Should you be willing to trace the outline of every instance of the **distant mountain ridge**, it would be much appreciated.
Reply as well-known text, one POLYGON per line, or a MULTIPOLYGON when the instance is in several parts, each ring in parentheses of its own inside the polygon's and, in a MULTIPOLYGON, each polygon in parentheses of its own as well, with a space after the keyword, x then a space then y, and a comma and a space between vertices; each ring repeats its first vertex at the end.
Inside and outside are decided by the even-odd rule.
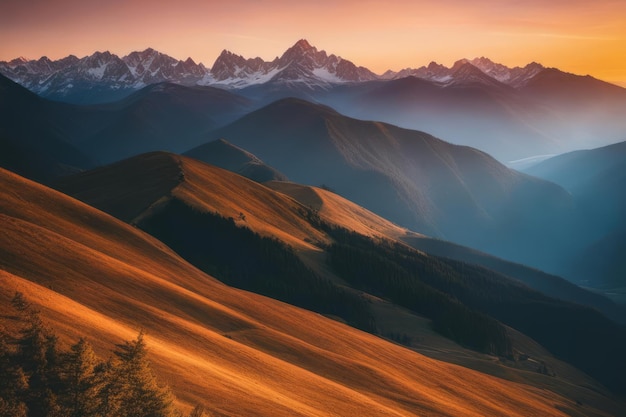
POLYGON ((473 81, 504 84, 519 89, 546 68, 534 62, 524 67, 511 68, 482 57, 470 60, 462 58, 449 68, 434 62, 416 69, 408 68, 396 72, 390 70, 381 75, 338 56, 316 48, 303 38, 272 61, 265 61, 260 58, 246 58, 224 49, 210 69, 192 59, 178 60, 151 48, 120 57, 108 51, 100 52, 81 58, 72 55, 58 60, 52 60, 45 56, 32 61, 21 57, 7 62, 0 62, 0 73, 44 97, 71 102, 87 102, 97 96, 99 100, 115 100, 152 83, 169 82, 185 85, 212 85, 238 89, 261 84, 298 84, 310 89, 325 88, 335 84, 397 79, 412 76, 445 85, 473 81), (84 92, 97 93, 90 98, 84 92))
MULTIPOLYGON (((449 68, 435 62, 431 62, 428 66, 424 66, 417 68, 406 68, 397 72, 390 70, 384 73, 381 78, 390 80, 404 78, 410 76, 444 84, 462 80, 472 73, 467 69, 475 68, 488 77, 501 83, 517 88, 524 86, 527 82, 546 67, 538 63, 534 62, 528 64, 524 67, 517 67, 511 68, 502 64, 496 63, 485 57, 471 59, 462 59, 457 61, 449 68)), ((488 80, 488 78, 480 77, 484 80, 488 80)))
POLYGON ((624 186, 626 179, 626 141, 608 146, 589 150, 582 150, 560 155, 544 161, 525 170, 530 174, 553 182, 560 185, 570 192, 584 214, 585 223, 580 227, 586 227, 591 237, 587 247, 568 259, 560 272, 574 281, 590 287, 609 289, 622 288, 626 287, 626 262, 623 255, 626 250, 626 192, 624 186))
MULTIPOLYGON (((481 151, 448 143, 423 132, 407 130, 386 124, 349 118, 328 107, 296 99, 284 99, 252 112, 232 123, 207 134, 206 142, 223 139, 253 154, 295 182, 318 186, 325 184, 341 195, 392 221, 418 232, 453 241, 524 263, 529 261, 528 253, 533 252, 533 266, 547 268, 555 242, 547 243, 545 231, 564 227, 565 218, 573 214, 570 196, 559 186, 508 169, 481 151), (528 203, 537 199, 541 204, 528 203)), ((184 154, 204 160, 209 145, 202 145, 184 154)))

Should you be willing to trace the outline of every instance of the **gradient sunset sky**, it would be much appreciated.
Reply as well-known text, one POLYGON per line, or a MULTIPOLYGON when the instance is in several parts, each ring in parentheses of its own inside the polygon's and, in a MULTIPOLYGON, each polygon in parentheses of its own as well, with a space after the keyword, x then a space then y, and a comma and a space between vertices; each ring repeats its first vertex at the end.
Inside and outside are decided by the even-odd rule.
POLYGON ((97 51, 108 50, 121 56, 133 51, 151 47, 179 59, 190 57, 210 67, 223 48, 246 57, 259 56, 269 61, 300 39, 305 38, 313 45, 381 73, 388 69, 417 68, 434 60, 448 66, 458 59, 483 56, 510 66, 522 66, 533 61, 583 75, 588 74, 626 87, 626 0, 527 0, 450 0, 428 1, 391 0, 385 1, 356 0, 344 1, 317 0, 313 1, 255 0, 202 1, 194 0, 159 1, 150 0, 1 0, 0 5, 0 60, 8 60, 21 56, 35 60, 44 55, 56 59, 72 54, 81 57, 97 51))

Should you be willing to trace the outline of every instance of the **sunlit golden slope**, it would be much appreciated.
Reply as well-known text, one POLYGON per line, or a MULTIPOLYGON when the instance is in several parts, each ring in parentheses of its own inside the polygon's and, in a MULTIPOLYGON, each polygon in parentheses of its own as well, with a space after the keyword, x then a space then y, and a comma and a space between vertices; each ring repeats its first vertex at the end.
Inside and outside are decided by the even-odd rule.
POLYGON ((271 188, 288 195, 315 211, 328 222, 341 226, 367 236, 385 237, 391 239, 398 239, 408 234, 419 236, 423 235, 412 232, 389 221, 354 203, 332 192, 315 187, 307 186, 289 182, 273 181, 264 184, 271 188))
POLYGON ((302 210, 302 206, 293 199, 229 171, 185 157, 163 152, 155 152, 137 156, 102 168, 70 177, 58 183, 58 188, 64 192, 103 210, 127 222, 139 221, 142 217, 147 216, 161 204, 173 198, 179 199, 199 210, 219 214, 224 217, 232 217, 240 224, 245 225, 258 233, 279 238, 298 248, 312 248, 306 241, 318 241, 325 238, 306 221, 298 210, 302 210))
POLYGON ((227 287, 189 265, 157 241, 132 227, 70 198, 5 171, 0 171, 0 225, 0 273, 3 308, 14 291, 20 291, 41 308, 45 319, 55 327, 65 342, 84 333, 102 354, 122 338, 131 339, 141 327, 147 331, 151 357, 159 374, 171 385, 184 406, 199 402, 224 415, 312 416, 329 415, 371 415, 375 416, 424 415, 562 415, 561 410, 574 412, 576 405, 552 393, 504 381, 456 366, 436 361, 315 314, 266 298, 227 287))
MULTIPOLYGON (((370 236, 381 236, 391 239, 426 238, 398 226, 331 192, 317 188, 286 182, 270 182, 264 186, 227 171, 188 158, 161 152, 157 152, 138 156, 107 167, 68 178, 58 186, 63 190, 126 221, 139 221, 158 212, 160 207, 175 199, 200 211, 216 212, 225 217, 233 217, 239 225, 248 227, 261 234, 278 238, 298 249, 298 253, 308 266, 324 276, 341 284, 346 284, 328 268, 324 253, 316 244, 329 242, 329 237, 310 226, 303 211, 305 207, 316 211, 324 221, 370 236)), ((534 361, 503 363, 494 357, 468 350, 432 331, 430 321, 374 297, 371 306, 376 320, 385 331, 408 335, 416 342, 411 347, 430 357, 461 365, 485 373, 547 389, 571 399, 580 400, 588 407, 592 405, 607 409, 606 391, 596 382, 564 362, 559 361, 544 350, 532 352, 533 359, 545 361, 559 376, 550 377, 537 373, 534 361)), ((524 346, 532 342, 522 337, 519 343, 521 353, 531 354, 524 346)))

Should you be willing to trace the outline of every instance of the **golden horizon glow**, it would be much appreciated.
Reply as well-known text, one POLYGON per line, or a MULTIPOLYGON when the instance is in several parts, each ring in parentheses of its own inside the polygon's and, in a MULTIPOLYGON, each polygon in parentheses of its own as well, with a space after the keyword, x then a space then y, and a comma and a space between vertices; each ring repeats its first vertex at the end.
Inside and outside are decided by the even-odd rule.
POLYGON ((333 53, 380 74, 389 69, 416 68, 434 61, 449 66, 459 59, 484 56, 508 66, 523 66, 533 61, 580 75, 589 74, 603 80, 626 86, 626 2, 619 0, 586 1, 582 0, 558 0, 548 3, 537 0, 521 1, 483 0, 465 2, 461 0, 423 1, 393 0, 383 4, 374 0, 342 1, 319 0, 315 2, 233 0, 219 4, 189 0, 155 3, 145 0, 112 0, 107 3, 75 0, 60 0, 35 4, 18 0, 5 0, 0 7, 0 37, 5 41, 0 49, 0 60, 10 60, 22 56, 33 60, 45 55, 55 60, 71 54, 81 57, 106 49, 120 56, 150 47, 179 59, 191 58, 210 67, 223 48, 250 58, 258 56, 268 61, 281 54, 299 39, 304 38, 319 49, 333 53))

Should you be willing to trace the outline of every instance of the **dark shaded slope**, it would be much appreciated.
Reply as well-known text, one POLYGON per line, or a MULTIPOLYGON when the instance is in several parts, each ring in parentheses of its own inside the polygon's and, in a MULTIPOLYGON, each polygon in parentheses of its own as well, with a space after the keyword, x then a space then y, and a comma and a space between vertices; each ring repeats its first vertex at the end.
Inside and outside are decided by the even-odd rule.
POLYGON ((528 169, 529 173, 555 182, 570 191, 577 205, 582 220, 580 225, 581 237, 585 247, 567 260, 561 269, 562 273, 588 286, 603 288, 625 287, 623 254, 626 247, 626 190, 626 141, 601 148, 571 152, 544 161, 528 169))
POLYGON ((202 133, 223 125, 234 120, 247 112, 251 105, 250 101, 236 94, 220 89, 209 87, 186 87, 173 84, 162 83, 148 86, 119 102, 90 107, 88 110, 107 120, 102 127, 91 133, 82 130, 75 138, 75 144, 85 151, 97 156, 104 164, 149 151, 161 150, 179 152, 201 143, 202 133))
POLYGON ((608 297, 616 291, 615 299, 622 304, 626 304, 626 299, 623 294, 626 289, 626 259, 624 255, 626 251, 626 231, 622 230, 609 233, 596 241, 591 243, 575 257, 563 267, 563 273, 577 280, 583 285, 606 291, 608 297))
MULTIPOLYGON (((505 276, 521 281, 526 285, 544 294, 554 298, 594 308, 618 323, 626 324, 626 309, 617 306, 607 298, 584 289, 564 279, 521 264, 512 263, 466 247, 440 240, 424 237, 407 236, 401 239, 414 248, 439 257, 457 260, 466 263, 482 266, 505 276)), ((597 269, 601 275, 601 269, 597 269)))
POLYGON ((54 187, 76 198, 102 210, 126 222, 130 222, 150 207, 155 202, 168 195, 170 191, 184 180, 179 164, 173 159, 169 159, 161 153, 142 154, 141 161, 134 166, 126 161, 121 161, 113 165, 102 167, 58 180, 54 183, 54 187))
MULTIPOLYGON (((623 352, 626 347, 626 328, 611 321, 597 311, 586 307, 553 299, 482 267, 442 258, 430 257, 398 243, 374 241, 346 230, 334 229, 329 232, 337 240, 330 248, 330 264, 340 275, 357 288, 367 289, 380 296, 387 297, 405 307, 416 310, 428 310, 433 299, 421 299, 425 296, 424 285, 442 292, 461 302, 463 306, 489 315, 533 338, 558 357, 569 362, 601 381, 616 392, 625 395, 626 377, 622 371, 626 365, 623 352)), ((443 331, 458 336, 468 332, 482 342, 499 343, 499 338, 484 339, 479 337, 490 326, 468 312, 464 316, 467 321, 462 324, 458 321, 446 322, 446 315, 454 310, 449 306, 435 313, 434 326, 444 326, 443 331)), ((475 339, 468 337, 465 342, 475 343, 475 339)))
POLYGON ((0 166, 38 181, 48 182, 60 176, 94 166, 93 160, 67 142, 67 139, 58 128, 54 116, 54 108, 66 106, 44 100, 0 74, 0 166))
POLYGON ((375 216, 362 208, 334 193, 313 187, 283 182, 271 182, 267 185, 294 198, 317 212, 324 219, 340 220, 344 227, 361 234, 374 237, 382 237, 392 240, 405 242, 410 246, 429 254, 481 266, 522 282, 526 285, 550 297, 594 308, 618 323, 626 323, 626 309, 619 307, 605 297, 599 295, 579 287, 564 279, 521 264, 513 263, 464 246, 414 233, 375 216))
POLYGON ((268 165, 252 154, 230 143, 223 139, 219 139, 203 146, 201 151, 194 153, 193 157, 202 161, 239 174, 245 177, 261 183, 274 180, 279 181, 286 181, 287 177, 275 169, 268 165))

